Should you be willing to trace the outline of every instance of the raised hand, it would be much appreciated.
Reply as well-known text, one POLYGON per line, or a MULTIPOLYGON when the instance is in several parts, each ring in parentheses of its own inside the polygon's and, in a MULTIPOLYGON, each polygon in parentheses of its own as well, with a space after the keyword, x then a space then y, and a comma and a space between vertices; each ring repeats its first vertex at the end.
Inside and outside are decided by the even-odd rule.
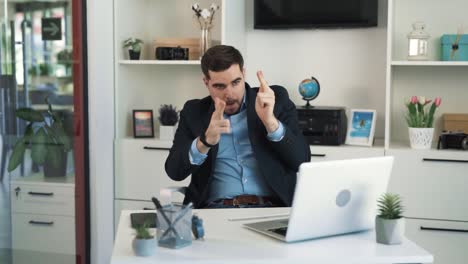
POLYGON ((265 126, 268 132, 272 132, 276 130, 279 125, 278 121, 274 115, 273 111, 275 103, 275 95, 273 91, 269 86, 264 77, 262 71, 257 71, 257 76, 260 83, 259 91, 258 91, 256 99, 255 109, 258 116, 265 126))
POLYGON ((215 110, 212 115, 210 123, 205 133, 207 143, 214 145, 218 143, 220 139, 221 134, 226 133, 230 133, 230 123, 228 119, 224 119, 223 115, 226 104, 225 102, 218 98, 215 98, 215 110))

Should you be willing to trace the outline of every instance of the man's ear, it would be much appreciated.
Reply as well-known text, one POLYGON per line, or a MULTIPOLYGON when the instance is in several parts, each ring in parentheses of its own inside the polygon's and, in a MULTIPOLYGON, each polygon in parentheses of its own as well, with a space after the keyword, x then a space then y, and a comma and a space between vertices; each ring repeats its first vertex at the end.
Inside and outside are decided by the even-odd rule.
POLYGON ((203 81, 206 87, 208 88, 208 84, 209 80, 205 75, 203 78, 203 81))

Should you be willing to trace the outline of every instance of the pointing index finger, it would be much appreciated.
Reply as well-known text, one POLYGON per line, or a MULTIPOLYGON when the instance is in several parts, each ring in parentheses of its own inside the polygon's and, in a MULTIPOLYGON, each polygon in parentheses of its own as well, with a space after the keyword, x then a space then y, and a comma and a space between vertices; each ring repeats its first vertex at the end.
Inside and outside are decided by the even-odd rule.
POLYGON ((263 72, 260 70, 261 71, 257 71, 257 76, 260 83, 260 92, 265 92, 269 87, 269 86, 265 79, 264 78, 263 72))
POLYGON ((225 107, 225 105, 226 105, 224 101, 216 97, 215 98, 215 108, 214 117, 220 120, 223 119, 223 115, 225 107))

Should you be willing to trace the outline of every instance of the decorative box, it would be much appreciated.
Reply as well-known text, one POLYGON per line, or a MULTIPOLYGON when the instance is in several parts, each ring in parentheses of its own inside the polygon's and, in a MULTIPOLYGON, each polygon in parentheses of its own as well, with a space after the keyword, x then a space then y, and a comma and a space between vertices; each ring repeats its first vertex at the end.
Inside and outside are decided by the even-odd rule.
POLYGON ((441 37, 442 51, 442 61, 468 61, 468 34, 454 35, 450 35, 446 34, 441 37))
POLYGON ((443 129, 447 131, 463 131, 463 132, 468 134, 468 114, 464 114, 460 113, 459 114, 451 113, 445 113, 447 114, 443 114, 443 129))

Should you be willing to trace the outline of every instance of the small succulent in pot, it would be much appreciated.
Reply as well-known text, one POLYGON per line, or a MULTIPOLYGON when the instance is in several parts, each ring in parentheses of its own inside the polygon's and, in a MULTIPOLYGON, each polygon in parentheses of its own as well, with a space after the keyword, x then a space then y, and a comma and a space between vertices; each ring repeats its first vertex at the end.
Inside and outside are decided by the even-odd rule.
POLYGON ((405 224, 403 215, 403 208, 399 194, 384 193, 378 201, 379 214, 376 217, 376 239, 378 243, 387 244, 400 244, 404 236, 405 224))
POLYGON ((159 108, 159 120, 161 125, 166 126, 175 126, 177 123, 179 119, 179 114, 175 107, 170 104, 169 105, 165 104, 159 108))
POLYGON ((144 223, 143 225, 138 226, 135 228, 136 232, 135 238, 134 239, 132 245, 134 251, 137 256, 144 256, 142 257, 150 256, 154 254, 157 246, 157 242, 155 238, 151 233, 149 229, 149 225, 148 223, 144 223))

